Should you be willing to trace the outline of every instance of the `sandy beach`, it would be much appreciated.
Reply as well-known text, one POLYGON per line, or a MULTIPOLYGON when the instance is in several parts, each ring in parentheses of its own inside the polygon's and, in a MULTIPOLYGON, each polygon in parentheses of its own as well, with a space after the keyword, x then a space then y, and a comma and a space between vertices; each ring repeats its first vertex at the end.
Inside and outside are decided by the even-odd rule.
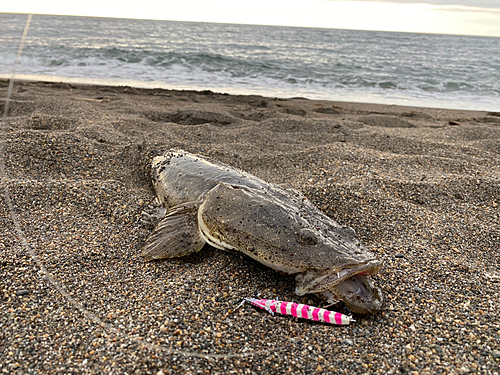
MULTIPOLYGON (((314 374, 466 374, 500 374, 500 113, 307 100, 303 98, 284 99, 197 92, 17 81, 1 136, 6 176, 1 178, 0 213, 0 372, 11 374, 314 374), (356 316, 356 322, 348 326, 332 326, 264 312, 248 306, 237 307, 245 297, 270 298, 325 306, 321 300, 311 295, 299 297, 294 294, 294 277, 280 274, 238 253, 226 252, 206 246, 201 252, 184 258, 145 263, 139 252, 152 228, 141 221, 141 213, 155 197, 147 173, 151 158, 171 148, 181 148, 238 167, 270 182, 288 184, 304 193, 318 208, 337 221, 355 228, 362 242, 384 262, 383 270, 373 278, 386 295, 386 310, 373 316, 356 316)), ((0 108, 3 114, 8 82, 0 80, 0 108)))

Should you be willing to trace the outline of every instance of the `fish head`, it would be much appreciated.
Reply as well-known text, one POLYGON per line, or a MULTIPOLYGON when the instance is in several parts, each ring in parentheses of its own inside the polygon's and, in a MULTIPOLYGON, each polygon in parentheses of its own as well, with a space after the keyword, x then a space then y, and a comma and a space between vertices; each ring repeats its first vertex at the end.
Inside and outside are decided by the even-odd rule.
POLYGON ((198 222, 200 231, 207 241, 219 248, 234 249, 242 252, 270 268, 289 274, 295 274, 297 282, 296 292, 299 296, 308 293, 334 295, 345 301, 348 306, 354 306, 357 312, 366 313, 380 310, 383 304, 382 293, 372 286, 369 277, 377 273, 382 265, 374 254, 361 245, 353 230, 340 225, 320 211, 302 195, 296 191, 287 191, 276 186, 261 190, 235 185, 221 183, 206 194, 198 213, 198 222))
MULTIPOLYGON (((308 269, 304 272, 296 274, 296 294, 301 295, 309 293, 314 293, 332 303, 341 299, 353 313, 368 314, 382 310, 384 303, 383 293, 378 287, 374 286, 370 276, 377 274, 382 266, 382 262, 375 258, 375 254, 363 248, 359 242, 353 241, 345 241, 341 244, 351 249, 359 247, 351 253, 344 248, 328 268, 308 269)), ((337 239, 328 238, 325 245, 337 249, 339 237, 333 236, 337 239)))

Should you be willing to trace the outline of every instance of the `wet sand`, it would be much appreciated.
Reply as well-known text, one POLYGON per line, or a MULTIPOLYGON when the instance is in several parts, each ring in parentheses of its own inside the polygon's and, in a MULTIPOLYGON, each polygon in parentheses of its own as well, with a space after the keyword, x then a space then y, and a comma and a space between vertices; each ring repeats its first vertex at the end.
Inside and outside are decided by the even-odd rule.
MULTIPOLYGON (((209 92, 155 90, 33 82, 16 82, 8 118, 2 132, 6 180, 2 178, 0 204, 0 373, 86 374, 101 373, 156 374, 347 373, 500 373, 500 113, 447 110, 369 104, 224 95, 209 92), (355 324, 339 327, 271 314, 246 306, 236 309, 244 297, 275 298, 324 306, 315 296, 294 296, 294 277, 279 274, 238 253, 220 251, 207 246, 199 253, 180 259, 146 262, 140 258, 140 249, 152 228, 141 221, 141 213, 154 197, 146 170, 151 158, 171 148, 180 148, 233 165, 271 182, 292 185, 337 222, 354 227, 363 243, 384 261, 384 269, 373 279, 384 290, 388 304, 382 313, 358 318, 355 324), (18 228, 25 234, 28 246, 20 240, 18 228), (10 211, 5 188, 12 199, 10 211)), ((0 81, 2 114, 8 82, 0 81)))

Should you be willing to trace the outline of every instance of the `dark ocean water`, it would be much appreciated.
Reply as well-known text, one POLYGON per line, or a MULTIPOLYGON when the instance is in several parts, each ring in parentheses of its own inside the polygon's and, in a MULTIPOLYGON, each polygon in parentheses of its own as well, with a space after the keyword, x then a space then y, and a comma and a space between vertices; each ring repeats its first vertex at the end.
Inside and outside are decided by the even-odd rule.
MULTIPOLYGON (((49 16, 34 15, 17 74, 23 78, 76 82, 128 85, 143 87, 210 90, 220 92, 285 97, 304 97, 308 98, 422 106, 500 111, 500 38, 304 28, 139 20, 49 16)), ((6 78, 10 76, 27 15, 0 14, 0 77, 6 78)))

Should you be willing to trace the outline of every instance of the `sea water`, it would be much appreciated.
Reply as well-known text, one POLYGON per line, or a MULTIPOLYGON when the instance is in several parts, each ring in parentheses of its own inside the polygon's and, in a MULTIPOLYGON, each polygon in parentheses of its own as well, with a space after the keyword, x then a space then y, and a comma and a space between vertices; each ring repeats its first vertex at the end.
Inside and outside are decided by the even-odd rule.
MULTIPOLYGON (((273 97, 291 97, 448 108, 500 111, 500 38, 485 37, 288 27, 119 19, 34 15, 16 76, 27 79, 179 89, 209 90, 234 94, 256 94, 273 97)), ((19 14, 0 14, 0 77, 9 79, 27 16, 19 14)))

